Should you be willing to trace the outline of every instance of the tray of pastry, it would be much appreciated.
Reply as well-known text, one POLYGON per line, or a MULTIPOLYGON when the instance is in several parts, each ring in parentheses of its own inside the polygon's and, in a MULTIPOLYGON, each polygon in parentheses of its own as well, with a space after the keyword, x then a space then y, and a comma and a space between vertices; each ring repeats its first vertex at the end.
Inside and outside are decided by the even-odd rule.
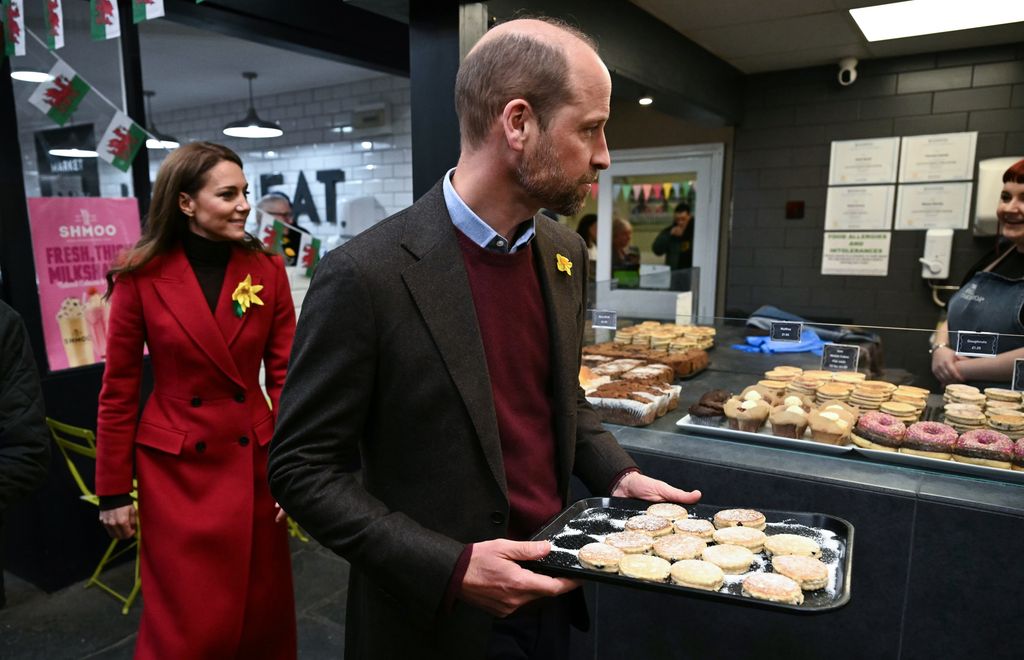
POLYGON ((682 506, 651 503, 632 499, 594 497, 575 502, 547 524, 532 540, 550 540, 553 550, 541 560, 524 563, 529 569, 549 575, 601 582, 621 586, 805 613, 828 611, 844 606, 850 599, 854 527, 846 520, 824 514, 724 507, 704 504, 682 506))
POLYGON ((804 435, 799 438, 790 438, 773 435, 767 426, 756 432, 743 431, 729 428, 724 421, 719 425, 710 425, 694 423, 690 414, 686 414, 675 424, 679 427, 697 433, 705 434, 732 440, 739 440, 745 442, 751 442, 785 448, 802 450, 830 454, 845 454, 854 450, 852 445, 837 445, 813 441, 810 429, 805 430, 804 435))
POLYGON ((950 459, 936 458, 906 453, 899 451, 887 451, 858 447, 854 447, 857 453, 871 460, 880 462, 939 471, 1020 484, 1024 484, 1024 470, 998 467, 962 462, 950 459))

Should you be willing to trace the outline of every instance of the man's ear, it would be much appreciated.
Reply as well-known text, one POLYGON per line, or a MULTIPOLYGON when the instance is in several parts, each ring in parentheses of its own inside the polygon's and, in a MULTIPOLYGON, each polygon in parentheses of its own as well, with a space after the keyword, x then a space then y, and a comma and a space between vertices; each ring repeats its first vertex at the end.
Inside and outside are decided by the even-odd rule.
POLYGON ((179 193, 178 203, 180 211, 187 216, 192 217, 195 212, 195 203, 191 196, 184 192, 179 193))
POLYGON ((536 117, 529 102, 522 98, 509 101, 506 105, 501 116, 501 122, 505 139, 510 149, 517 152, 523 152, 526 141, 532 137, 533 132, 537 130, 536 117))

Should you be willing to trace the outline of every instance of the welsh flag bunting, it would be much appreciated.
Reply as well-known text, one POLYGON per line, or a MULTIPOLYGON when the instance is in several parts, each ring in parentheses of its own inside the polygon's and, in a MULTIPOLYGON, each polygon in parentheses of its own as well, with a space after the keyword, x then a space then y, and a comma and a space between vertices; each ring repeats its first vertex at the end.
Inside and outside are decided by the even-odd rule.
POLYGON ((91 35, 94 40, 103 40, 120 37, 120 21, 118 8, 116 0, 90 0, 90 15, 91 35))
POLYGON ((314 237, 310 234, 303 233, 301 241, 300 256, 299 264, 304 270, 305 277, 311 277, 320 260, 321 239, 314 237))
POLYGON ((275 221, 270 225, 263 226, 264 235, 261 240, 267 248, 274 252, 279 254, 283 253, 281 239, 284 232, 284 225, 279 221, 275 221))
POLYGON ((59 125, 63 126, 71 117, 91 88, 87 82, 83 79, 63 60, 58 60, 49 73, 53 80, 40 84, 29 98, 29 102, 51 118, 59 125))
POLYGON ((50 50, 56 50, 64 47, 64 26, 63 19, 62 0, 42 0, 45 20, 45 36, 47 45, 50 50))
POLYGON ((133 16, 133 22, 137 24, 144 21, 164 16, 164 0, 132 0, 133 16))
POLYGON ((3 16, 3 33, 4 55, 24 56, 26 51, 23 0, 2 0, 3 16))
POLYGON ((97 150, 99 157, 108 162, 122 171, 127 171, 139 150, 146 140, 146 133, 125 113, 118 111, 104 133, 97 150))

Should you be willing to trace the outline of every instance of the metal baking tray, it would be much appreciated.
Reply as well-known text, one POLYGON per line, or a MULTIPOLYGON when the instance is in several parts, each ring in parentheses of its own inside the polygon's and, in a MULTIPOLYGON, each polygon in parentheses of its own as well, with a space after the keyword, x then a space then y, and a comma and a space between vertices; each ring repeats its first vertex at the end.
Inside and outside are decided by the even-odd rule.
POLYGON ((676 425, 689 431, 729 439, 768 445, 790 449, 794 449, 829 454, 846 454, 854 449, 853 444, 844 446, 825 444, 811 439, 809 429, 805 433, 805 439, 795 439, 776 436, 771 434, 766 426, 762 432, 750 432, 731 429, 725 426, 713 427, 694 423, 688 413, 680 419, 676 425))
MULTIPOLYGON (((767 523, 765 534, 786 533, 800 534, 816 540, 822 548, 822 560, 830 567, 829 585, 822 589, 804 592, 804 602, 800 605, 774 603, 742 595, 741 580, 751 572, 772 572, 770 560, 763 551, 755 554, 755 568, 742 575, 726 575, 725 583, 719 591, 714 592, 686 587, 667 582, 648 582, 620 575, 583 568, 577 558, 578 549, 587 543, 602 540, 607 534, 622 530, 626 519, 645 511, 651 502, 630 499, 593 497, 577 501, 552 519, 532 540, 549 540, 552 544, 552 552, 542 559, 523 563, 532 570, 548 575, 595 581, 638 589, 726 601, 742 605, 788 610, 798 613, 815 613, 833 610, 843 606, 850 600, 854 527, 844 519, 819 513, 788 512, 753 507, 765 515, 767 523)), ((720 510, 734 507, 697 504, 685 506, 691 518, 711 519, 720 510)))
POLYGON ((941 459, 898 452, 890 452, 859 447, 855 447, 855 452, 873 461, 941 471, 968 476, 985 478, 998 481, 1024 484, 1024 471, 999 468, 960 462, 949 459, 941 459))

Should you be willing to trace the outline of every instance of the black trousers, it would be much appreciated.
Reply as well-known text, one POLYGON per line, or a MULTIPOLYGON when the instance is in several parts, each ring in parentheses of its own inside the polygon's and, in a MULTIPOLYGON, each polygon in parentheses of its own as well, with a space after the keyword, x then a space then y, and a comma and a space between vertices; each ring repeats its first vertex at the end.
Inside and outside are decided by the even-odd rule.
POLYGON ((547 598, 532 602, 504 619, 495 619, 487 655, 488 660, 569 660, 570 626, 572 618, 572 601, 564 595, 557 598, 547 598))

